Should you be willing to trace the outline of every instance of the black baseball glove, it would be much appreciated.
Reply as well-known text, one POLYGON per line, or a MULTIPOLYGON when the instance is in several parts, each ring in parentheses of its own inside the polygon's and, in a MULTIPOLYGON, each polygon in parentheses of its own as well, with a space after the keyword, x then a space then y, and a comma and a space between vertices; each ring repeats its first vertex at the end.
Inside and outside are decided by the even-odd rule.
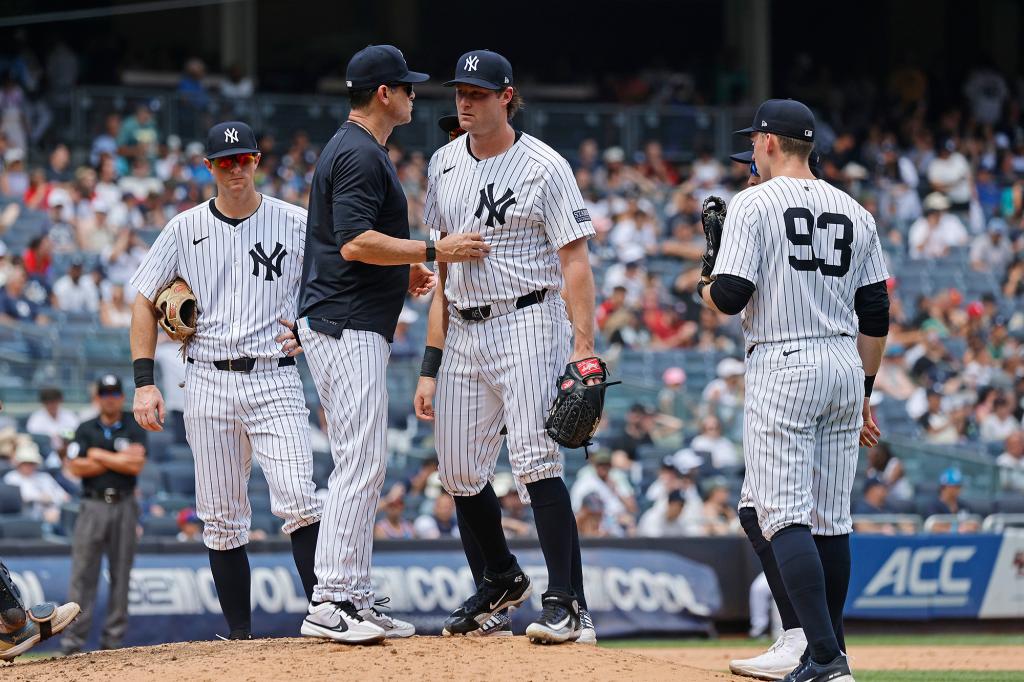
POLYGON ((707 243, 705 252, 702 258, 702 267, 701 276, 709 279, 713 271, 720 246, 723 228, 726 215, 726 202, 718 196, 709 196, 703 203, 701 216, 703 228, 707 243))
POLYGON ((603 410, 604 394, 608 387, 622 382, 607 382, 607 368, 605 363, 597 357, 591 357, 567 364, 563 375, 558 379, 558 393, 548 415, 545 425, 547 434, 560 445, 571 448, 577 448, 589 445, 591 437, 597 429, 603 410), (599 383, 588 385, 587 381, 594 378, 599 379, 599 383))

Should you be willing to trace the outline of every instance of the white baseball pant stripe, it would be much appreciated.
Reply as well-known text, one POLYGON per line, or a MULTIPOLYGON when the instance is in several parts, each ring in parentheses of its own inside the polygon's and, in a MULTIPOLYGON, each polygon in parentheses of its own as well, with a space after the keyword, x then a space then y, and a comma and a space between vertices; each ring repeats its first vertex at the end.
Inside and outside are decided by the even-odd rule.
POLYGON ((208 363, 189 363, 186 368, 185 410, 184 417, 187 439, 195 459, 196 513, 204 523, 203 537, 205 546, 217 550, 228 550, 247 544, 252 515, 247 489, 252 460, 255 456, 268 481, 272 513, 284 520, 282 531, 288 533, 321 520, 322 506, 315 493, 307 408, 298 371, 295 366, 276 367, 277 359, 259 361, 262 367, 248 373, 218 370, 208 363))
POLYGON ((791 525, 808 525, 814 535, 843 535, 851 532, 850 500, 859 450, 859 434, 863 421, 864 373, 854 337, 841 336, 756 345, 747 360, 744 438, 745 484, 765 538, 770 539, 778 531, 791 525))
POLYGON ((520 495, 525 498, 525 483, 562 476, 562 460, 557 444, 546 435, 544 422, 557 391, 557 381, 570 355, 571 331, 562 299, 554 292, 549 291, 545 301, 502 316, 480 321, 465 321, 454 310, 450 320, 435 396, 435 432, 441 483, 452 495, 474 496, 491 480, 502 443, 501 428, 506 427, 510 462, 520 495))
POLYGON ((299 321, 300 338, 326 415, 334 469, 329 477, 328 492, 315 557, 315 571, 318 581, 313 594, 314 601, 350 601, 359 609, 371 607, 374 600, 370 574, 374 518, 385 477, 387 456, 386 441, 388 398, 386 387, 386 370, 391 348, 383 336, 374 332, 345 329, 339 339, 309 329, 307 317, 299 321))

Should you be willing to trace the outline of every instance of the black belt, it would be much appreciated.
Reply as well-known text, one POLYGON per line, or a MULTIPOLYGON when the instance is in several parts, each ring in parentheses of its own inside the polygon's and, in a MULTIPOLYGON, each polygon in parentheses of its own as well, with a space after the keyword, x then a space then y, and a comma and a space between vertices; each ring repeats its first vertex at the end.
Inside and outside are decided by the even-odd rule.
MULTIPOLYGON (((237 359, 216 361, 211 362, 216 369, 224 371, 241 372, 250 372, 254 369, 257 359, 255 358, 241 358, 237 359)), ((278 363, 278 367, 294 366, 296 363, 295 357, 284 357, 279 359, 278 363)), ((194 364, 195 360, 188 356, 187 361, 194 364)))
MULTIPOLYGON (((492 307, 497 307, 497 304, 490 304, 476 307, 457 310, 461 318, 468 321, 481 321, 492 317, 492 307)), ((521 309, 544 301, 547 293, 547 289, 542 289, 517 298, 514 305, 514 309, 521 309)))
POLYGON ((107 488, 102 490, 85 490, 82 494, 82 499, 90 499, 102 501, 108 504, 113 504, 134 496, 134 492, 130 490, 122 490, 114 488, 107 488))

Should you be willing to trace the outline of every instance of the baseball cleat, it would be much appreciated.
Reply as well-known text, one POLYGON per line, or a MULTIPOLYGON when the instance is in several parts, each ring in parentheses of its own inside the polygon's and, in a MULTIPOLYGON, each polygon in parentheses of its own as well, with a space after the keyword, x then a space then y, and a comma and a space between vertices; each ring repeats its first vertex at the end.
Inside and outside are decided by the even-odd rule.
POLYGON ((730 671, 735 674, 766 680, 781 680, 786 675, 796 669, 807 646, 806 636, 801 628, 794 628, 783 632, 776 642, 765 652, 753 658, 732 660, 730 664, 730 671))
POLYGON ((480 628, 469 632, 466 636, 485 637, 509 637, 513 636, 511 625, 511 620, 506 610, 495 614, 483 623, 480 628))
POLYGON ((854 682, 846 656, 841 654, 828 664, 819 664, 809 658, 802 662, 798 667, 783 678, 783 682, 854 682))
POLYGON ((415 625, 390 616, 384 612, 391 598, 383 598, 376 601, 372 607, 361 609, 357 612, 366 622, 374 624, 384 630, 386 638, 401 638, 410 637, 415 634, 415 625))
POLYGON ((596 632, 590 612, 586 609, 579 609, 580 623, 580 635, 576 638, 575 643, 597 645, 597 639, 596 632))
POLYGON ((493 574, 485 571, 484 577, 475 594, 470 597, 444 621, 443 636, 466 635, 481 628, 492 616, 511 607, 517 606, 529 598, 532 592, 532 585, 528 576, 519 567, 516 563, 510 570, 502 574, 493 574))
POLYGON ((9 633, 19 631, 25 624, 27 616, 20 598, 20 593, 7 567, 0 562, 0 633, 9 633))
POLYGON ((359 614, 352 603, 347 602, 324 602, 315 605, 311 604, 299 632, 305 636, 323 638, 344 643, 365 644, 382 642, 386 637, 385 630, 376 624, 368 622, 359 614))
POLYGON ((49 602, 32 607, 27 612, 27 618, 23 626, 15 632, 0 635, 0 660, 9 661, 24 653, 41 641, 49 638, 63 631, 80 613, 80 606, 73 601, 62 605, 49 602))
POLYGON ((542 597, 543 610, 539 618, 528 626, 525 634, 533 643, 555 644, 578 640, 582 633, 578 604, 575 599, 567 595, 549 592, 542 597))

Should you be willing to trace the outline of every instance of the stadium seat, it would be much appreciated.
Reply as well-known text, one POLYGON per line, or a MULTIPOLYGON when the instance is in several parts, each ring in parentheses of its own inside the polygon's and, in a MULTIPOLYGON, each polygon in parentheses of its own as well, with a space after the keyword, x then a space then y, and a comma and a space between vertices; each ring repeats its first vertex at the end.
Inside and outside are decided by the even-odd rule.
POLYGON ((281 532, 282 520, 275 516, 269 512, 253 512, 251 528, 262 530, 270 537, 278 536, 281 532))
POLYGON ((43 523, 40 521, 24 517, 9 517, 0 520, 0 538, 9 539, 41 539, 43 523))
POLYGON ((1024 493, 1002 493, 997 496, 994 504, 995 510, 1001 513, 1014 514, 1019 514, 1024 513, 1024 493))
POLYGON ((18 487, 0 483, 0 514, 4 515, 15 514, 20 514, 23 506, 20 490, 18 487))
POLYGON ((175 537, 179 531, 177 524, 176 518, 169 516, 163 517, 149 517, 142 522, 144 536, 153 537, 175 537))
POLYGON ((185 463, 177 462, 170 462, 162 466, 162 472, 164 480, 164 488, 167 492, 186 495, 194 496, 195 492, 195 475, 193 466, 185 463))

